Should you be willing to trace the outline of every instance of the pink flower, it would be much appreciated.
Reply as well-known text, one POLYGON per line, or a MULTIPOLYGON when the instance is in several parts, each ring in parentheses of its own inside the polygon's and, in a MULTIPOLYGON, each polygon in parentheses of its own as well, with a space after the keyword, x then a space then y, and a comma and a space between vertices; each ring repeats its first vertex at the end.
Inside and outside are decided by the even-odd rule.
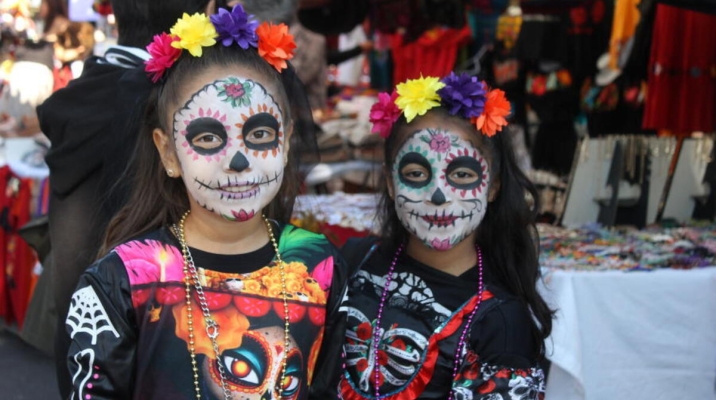
POLYGON ((443 251, 448 250, 452 247, 450 243, 450 240, 448 239, 441 240, 437 238, 435 238, 431 241, 430 246, 434 249, 439 251, 443 251))
POLYGON ((236 221, 241 221, 239 222, 247 221, 254 217, 255 216, 255 212, 256 211, 252 210, 248 212, 243 209, 242 209, 238 212, 231 210, 233 216, 236 221))
POLYGON ((448 152, 451 147, 450 138, 445 135, 441 133, 436 133, 438 134, 432 135, 430 142, 430 146, 431 150, 436 151, 440 153, 444 153, 448 152))
POLYGON ((322 261, 316 266, 311 274, 311 277, 316 280, 322 290, 327 291, 331 286, 333 274, 334 270, 333 257, 331 256, 322 261))
POLYGON ((184 278, 183 269, 183 259, 179 250, 174 247, 162 244, 161 242, 154 240, 148 240, 140 241, 138 240, 125 243, 115 248, 114 250, 124 263, 128 273, 131 286, 157 282, 182 282, 184 278))
POLYGON ((231 97, 235 98, 243 96, 245 92, 243 85, 239 84, 227 84, 229 85, 225 85, 225 90, 227 94, 231 97))
POLYGON ((149 44, 146 48, 151 57, 149 60, 145 61, 145 70, 149 75, 153 83, 155 83, 160 80, 167 69, 171 67, 181 54, 182 50, 171 46, 172 42, 180 40, 176 36, 165 33, 159 35, 155 35, 153 42, 149 44))
POLYGON ((390 95, 387 93, 379 93, 378 98, 378 102, 371 107, 369 119, 373 125, 372 132, 377 133, 383 138, 387 138, 390 134, 393 125, 397 120, 402 112, 395 103, 398 96, 397 92, 395 91, 390 95))

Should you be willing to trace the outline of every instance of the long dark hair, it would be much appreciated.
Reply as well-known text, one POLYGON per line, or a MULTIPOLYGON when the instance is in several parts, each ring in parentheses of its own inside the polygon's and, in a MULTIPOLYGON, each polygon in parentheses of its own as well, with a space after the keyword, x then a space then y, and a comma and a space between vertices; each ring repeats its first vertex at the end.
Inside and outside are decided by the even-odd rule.
MULTIPOLYGON (((529 307, 538 323, 534 330, 533 340, 541 355, 544 355, 544 341, 551 333, 553 313, 537 291, 536 284, 540 276, 538 257, 539 240, 535 224, 538 194, 535 187, 517 166, 512 148, 505 131, 489 138, 481 134, 468 121, 451 115, 444 108, 434 108, 428 112, 458 122, 467 132, 473 132, 480 148, 490 162, 491 182, 499 182, 499 190, 493 201, 489 203, 485 216, 477 229, 476 242, 482 249, 490 274, 498 284, 520 299, 529 307), (526 198, 528 193, 534 201, 531 207, 526 198)), ((394 124, 391 134, 385 141, 385 164, 384 189, 380 200, 379 215, 382 226, 382 244, 391 250, 402 244, 407 244, 410 234, 403 226, 397 214, 394 203, 387 191, 387 176, 393 168, 397 151, 412 131, 408 127, 407 120, 403 116, 394 124)))
POLYGON ((63 17, 67 19, 69 15, 68 13, 67 0, 43 0, 47 5, 48 14, 44 16, 43 21, 43 33, 47 33, 51 27, 54 21, 58 17, 63 17))
POLYGON ((131 179, 133 183, 130 197, 127 203, 110 222, 100 254, 104 255, 115 246, 139 235, 176 222, 189 207, 188 193, 182 179, 167 177, 160 156, 153 142, 152 133, 156 127, 168 132, 174 131, 167 120, 171 106, 178 104, 180 90, 185 81, 211 67, 249 68, 267 79, 280 91, 280 100, 285 104, 284 119, 286 126, 293 123, 293 134, 282 185, 277 195, 265 210, 268 217, 281 222, 289 222, 300 181, 298 174, 299 153, 316 141, 311 130, 313 125, 307 101, 292 67, 279 73, 260 57, 255 49, 243 50, 237 46, 226 47, 217 45, 203 49, 202 57, 194 57, 185 52, 180 57, 164 79, 152 91, 145 110, 144 121, 126 179, 131 179))

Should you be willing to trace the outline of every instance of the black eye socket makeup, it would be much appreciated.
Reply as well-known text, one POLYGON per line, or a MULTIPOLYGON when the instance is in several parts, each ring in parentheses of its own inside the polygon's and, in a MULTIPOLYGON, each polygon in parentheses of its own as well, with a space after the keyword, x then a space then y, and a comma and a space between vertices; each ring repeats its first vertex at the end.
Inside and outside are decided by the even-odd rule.
POLYGON ((424 187, 430 183, 432 179, 432 171, 431 166, 427 159, 422 155, 416 152, 411 152, 403 156, 398 165, 399 179, 405 185, 412 188, 420 188, 424 187), (422 181, 415 181, 406 177, 403 173, 403 169, 410 164, 415 164, 424 168, 427 174, 427 178, 422 181))
POLYGON ((200 155, 212 155, 221 151, 227 145, 227 134, 225 126, 219 121, 213 118, 203 117, 191 121, 186 128, 187 133, 186 138, 191 148, 200 155), (206 142, 205 145, 200 145, 201 142, 195 143, 194 139, 203 134, 208 134, 213 135, 222 141, 219 143, 206 142))
POLYGON ((480 161, 474 158, 466 156, 459 156, 450 163, 446 169, 445 177, 450 185, 458 189, 468 190, 476 188, 480 186, 484 178, 480 161), (455 182, 452 177, 452 173, 459 169, 467 169, 473 172, 476 176, 473 182, 463 183, 455 182))
POLYGON ((278 135, 279 129, 279 122, 274 116, 268 113, 259 113, 252 116, 243 124, 242 133, 244 142, 247 148, 254 150, 270 150, 278 147, 279 139, 278 135), (265 139, 259 142, 255 139, 251 137, 250 133, 261 130, 273 136, 272 139, 265 139))

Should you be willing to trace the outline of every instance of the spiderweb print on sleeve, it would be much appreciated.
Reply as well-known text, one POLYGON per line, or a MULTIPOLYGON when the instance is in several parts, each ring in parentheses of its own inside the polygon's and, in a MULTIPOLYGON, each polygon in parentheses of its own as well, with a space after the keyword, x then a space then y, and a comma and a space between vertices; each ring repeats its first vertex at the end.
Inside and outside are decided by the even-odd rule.
POLYGON ((102 332, 109 331, 117 338, 121 337, 112 324, 102 304, 93 287, 89 286, 75 292, 73 295, 68 315, 65 323, 72 329, 71 338, 74 339, 75 335, 82 332, 89 334, 92 338, 92 345, 97 344, 97 338, 102 332))

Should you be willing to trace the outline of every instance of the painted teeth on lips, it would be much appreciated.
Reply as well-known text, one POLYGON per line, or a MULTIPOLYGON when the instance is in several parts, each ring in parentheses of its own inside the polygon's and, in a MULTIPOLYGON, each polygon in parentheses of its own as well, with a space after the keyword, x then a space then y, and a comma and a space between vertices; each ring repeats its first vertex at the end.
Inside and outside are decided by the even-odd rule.
POLYGON ((242 185, 240 186, 232 185, 230 186, 224 186, 219 188, 219 190, 227 192, 235 193, 239 193, 246 192, 253 190, 256 186, 257 185, 242 185))

